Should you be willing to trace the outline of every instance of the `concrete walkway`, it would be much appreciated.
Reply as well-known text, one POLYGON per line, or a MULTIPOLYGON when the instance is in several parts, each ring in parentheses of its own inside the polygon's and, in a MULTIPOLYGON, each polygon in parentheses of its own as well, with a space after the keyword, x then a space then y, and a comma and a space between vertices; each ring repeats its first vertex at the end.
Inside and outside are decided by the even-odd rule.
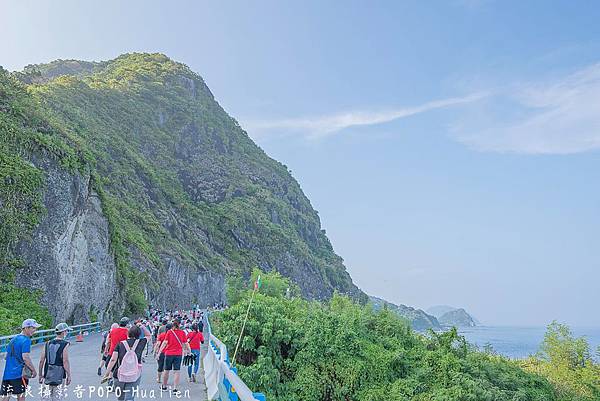
MULTIPOLYGON (((107 384, 101 385, 97 370, 100 360, 100 347, 102 339, 101 334, 91 334, 84 337, 84 342, 78 344, 72 337, 70 341, 69 354, 71 363, 72 379, 71 385, 61 394, 63 399, 68 400, 80 399, 85 400, 116 400, 115 393, 109 393, 107 384)), ((187 399, 203 401, 208 399, 204 379, 204 372, 201 365, 197 378, 199 383, 189 383, 187 376, 187 367, 182 366, 180 388, 182 394, 178 396, 172 395, 170 391, 162 392, 157 381, 157 364, 151 353, 145 359, 139 393, 138 393, 135 400, 170 399, 187 399)), ((31 394, 27 399, 42 400, 37 377, 30 382, 31 394)), ((34 346, 32 350, 33 363, 38 367, 42 346, 34 346)), ((3 373, 5 362, 4 357, 0 365, 3 373)), ((173 382, 172 373, 169 384, 173 382)), ((207 351, 203 349, 202 355, 207 351)))

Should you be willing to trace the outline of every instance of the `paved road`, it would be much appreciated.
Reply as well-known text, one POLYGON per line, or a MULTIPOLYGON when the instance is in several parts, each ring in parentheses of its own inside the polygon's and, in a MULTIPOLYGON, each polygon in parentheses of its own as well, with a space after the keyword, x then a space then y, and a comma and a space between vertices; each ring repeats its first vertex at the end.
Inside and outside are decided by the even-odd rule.
MULTIPOLYGON (((84 343, 78 343, 72 338, 69 350, 72 369, 72 383, 63 394, 65 400, 98 400, 102 399, 115 400, 117 396, 108 393, 106 384, 100 386, 100 380, 97 374, 97 368, 99 364, 99 351, 102 338, 100 334, 92 334, 84 337, 84 343), (77 386, 82 386, 83 392, 75 391, 82 389, 77 386)), ((180 389, 182 393, 180 397, 176 397, 169 392, 161 392, 160 387, 156 380, 157 376, 156 371, 157 364, 150 353, 144 362, 140 391, 135 400, 174 399, 207 400, 206 389, 202 367, 198 375, 199 383, 189 383, 187 379, 187 371, 182 365, 180 389)), ((41 399, 39 394, 40 388, 36 378, 31 381, 32 396, 27 399, 41 399)), ((37 370, 42 346, 35 346, 32 350, 33 361, 37 370)), ((3 373, 5 361, 3 357, 0 364, 3 373)), ((172 384, 172 375, 169 382, 172 384)), ((203 356, 205 351, 203 348, 203 356)))

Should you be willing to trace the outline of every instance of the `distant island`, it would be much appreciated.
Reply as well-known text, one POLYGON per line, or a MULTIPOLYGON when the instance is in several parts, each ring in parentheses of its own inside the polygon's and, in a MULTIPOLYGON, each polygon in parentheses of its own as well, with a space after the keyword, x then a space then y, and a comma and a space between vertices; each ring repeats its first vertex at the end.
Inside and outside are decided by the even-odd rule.
POLYGON ((464 309, 445 305, 437 305, 439 306, 434 306, 427 309, 427 313, 437 318, 438 322, 445 327, 450 327, 454 326, 459 327, 474 327, 479 325, 480 323, 464 309))
POLYGON ((413 329, 417 331, 424 331, 429 329, 436 330, 443 330, 455 326, 459 328, 480 326, 480 323, 463 308, 458 308, 445 305, 441 305, 430 307, 426 311, 402 304, 398 305, 374 296, 369 296, 369 301, 375 310, 379 310, 386 307, 408 321, 413 329))

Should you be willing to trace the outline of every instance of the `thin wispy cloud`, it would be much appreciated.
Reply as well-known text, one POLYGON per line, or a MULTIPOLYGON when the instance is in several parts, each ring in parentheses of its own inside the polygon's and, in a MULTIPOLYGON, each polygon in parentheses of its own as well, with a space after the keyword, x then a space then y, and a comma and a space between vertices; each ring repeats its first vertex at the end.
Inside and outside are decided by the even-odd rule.
POLYGON ((484 97, 486 93, 476 93, 466 96, 449 98, 428 102, 418 106, 382 111, 355 111, 312 117, 295 118, 264 121, 249 121, 244 124, 249 132, 256 136, 261 137, 280 134, 282 132, 291 132, 298 133, 308 138, 315 139, 335 134, 352 127, 376 125, 391 122, 403 118, 427 112, 452 106, 476 101, 484 97))
POLYGON ((511 85, 506 90, 497 92, 482 102, 474 106, 453 125, 452 132, 456 139, 477 150, 490 151, 541 154, 565 154, 583 152, 600 148, 600 63, 584 68, 576 72, 549 82, 540 82, 511 85))
POLYGON ((410 107, 379 111, 354 111, 320 116, 248 122, 244 124, 255 138, 295 134, 311 139, 317 139, 341 133, 348 128, 381 124, 436 110, 461 105, 454 114, 458 117, 450 126, 450 134, 456 140, 475 150, 484 151, 532 154, 568 154, 600 149, 600 62, 561 77, 551 80, 511 84, 472 93, 466 96, 441 99, 410 107))

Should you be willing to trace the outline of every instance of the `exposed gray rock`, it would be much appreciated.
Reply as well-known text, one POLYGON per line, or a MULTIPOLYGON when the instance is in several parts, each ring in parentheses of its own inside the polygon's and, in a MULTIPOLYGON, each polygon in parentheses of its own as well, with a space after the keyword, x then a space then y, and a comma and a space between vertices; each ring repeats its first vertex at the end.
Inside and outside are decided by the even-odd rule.
POLYGON ((317 267, 312 265, 308 262, 297 257, 290 252, 286 252, 277 259, 274 266, 264 269, 267 270, 276 270, 281 274, 292 279, 292 281, 298 285, 304 297, 314 299, 324 300, 329 298, 333 295, 334 289, 324 284, 325 280, 321 278, 321 273, 317 267))
POLYGON ((144 295, 150 304, 161 309, 178 308, 189 308, 196 304, 203 306, 215 304, 215 302, 224 303, 226 299, 225 292, 225 280, 222 274, 205 269, 184 265, 175 257, 168 255, 160 255, 163 266, 158 268, 134 248, 130 248, 131 255, 130 259, 133 267, 138 271, 146 273, 150 279, 148 284, 144 284, 143 289, 144 295))
POLYGON ((89 176, 68 173, 49 158, 34 158, 33 163, 44 170, 46 174, 46 185, 43 199, 47 214, 32 234, 31 239, 20 243, 18 253, 27 266, 17 272, 16 282, 19 286, 41 290, 43 294, 42 303, 46 305, 56 321, 67 321, 73 323, 88 322, 91 312, 96 313, 99 319, 105 319, 123 307, 124 300, 117 289, 117 275, 113 257, 110 251, 108 223, 102 212, 101 204, 97 195, 90 187, 89 176))
MULTIPOLYGON (((121 315, 125 307, 124 291, 120 290, 116 266, 110 248, 108 220, 103 215, 100 199, 90 186, 89 176, 69 173, 48 158, 34 158, 34 164, 46 172, 44 203, 47 212, 28 240, 21 243, 17 252, 25 263, 26 267, 18 271, 15 284, 27 288, 41 290, 43 295, 42 300, 56 321, 65 321, 76 324, 89 321, 93 313, 104 322, 121 315)), ((143 291, 149 303, 161 308, 189 307, 195 304, 210 305, 216 302, 225 302, 225 281, 223 275, 203 268, 183 265, 176 257, 160 254, 163 265, 157 268, 132 246, 130 250, 130 260, 134 268, 141 272, 145 272, 150 279, 144 284, 143 291)))

